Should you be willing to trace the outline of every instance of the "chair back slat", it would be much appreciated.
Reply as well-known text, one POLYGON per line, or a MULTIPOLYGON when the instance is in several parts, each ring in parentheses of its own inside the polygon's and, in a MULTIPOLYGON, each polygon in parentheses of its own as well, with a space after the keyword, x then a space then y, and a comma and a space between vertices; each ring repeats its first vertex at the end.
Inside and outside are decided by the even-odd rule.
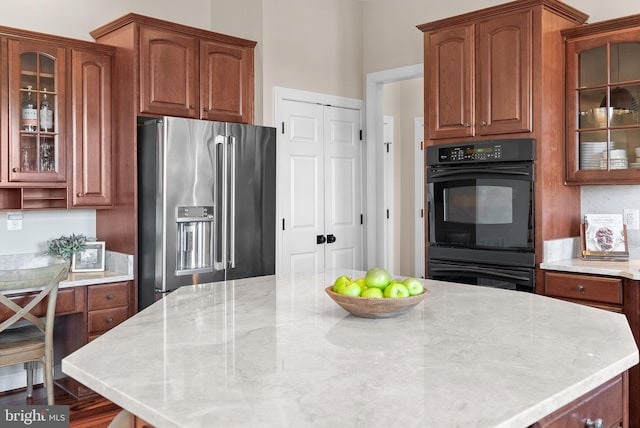
POLYGON ((0 333, 9 327, 22 319, 29 321, 44 332, 45 326, 40 319, 31 314, 30 311, 46 297, 51 294, 57 294, 57 290, 59 282, 66 277, 70 263, 66 262, 43 267, 24 269, 0 271, 0 291, 14 291, 35 289, 40 291, 24 308, 8 298, 4 294, 0 294, 0 305, 3 305, 15 313, 0 324, 0 333))

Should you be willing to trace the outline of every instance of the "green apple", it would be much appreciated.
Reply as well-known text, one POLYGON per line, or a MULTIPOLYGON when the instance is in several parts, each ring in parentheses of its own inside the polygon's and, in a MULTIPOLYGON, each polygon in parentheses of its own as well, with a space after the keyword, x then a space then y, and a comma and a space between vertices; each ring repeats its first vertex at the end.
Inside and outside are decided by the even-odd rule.
POLYGON ((366 272, 365 279, 365 284, 367 288, 378 288, 383 290, 391 283, 391 278, 389 274, 384 268, 375 267, 370 269, 366 272))
POLYGON ((422 294, 424 290, 424 287, 421 281, 415 278, 408 278, 403 281, 403 283, 406 287, 408 289, 410 296, 422 294))
POLYGON ((337 278, 334 282, 333 287, 333 291, 337 292, 338 288, 344 284, 347 284, 353 281, 346 275, 342 275, 337 278))
POLYGON ((363 291, 367 288, 365 282, 365 278, 363 277, 361 278, 356 279, 356 283, 357 281, 360 285, 363 291))
POLYGON ((384 297, 383 292, 382 290, 378 288, 372 287, 373 288, 368 288, 362 291, 361 296, 361 297, 366 298, 382 298, 384 297))
POLYGON ((384 298, 396 298, 407 297, 409 296, 409 292, 406 286, 401 283, 397 282, 391 284, 384 289, 384 298))
POLYGON ((362 289, 359 284, 355 280, 350 282, 341 284, 338 288, 337 293, 344 295, 356 297, 361 295, 362 289))

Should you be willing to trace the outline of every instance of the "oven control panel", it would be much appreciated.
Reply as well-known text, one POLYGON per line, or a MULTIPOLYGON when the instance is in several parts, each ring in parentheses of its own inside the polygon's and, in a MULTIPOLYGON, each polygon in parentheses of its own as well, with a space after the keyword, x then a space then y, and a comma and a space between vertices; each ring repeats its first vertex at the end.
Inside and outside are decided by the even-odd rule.
POLYGON ((495 140, 457 144, 448 144, 431 146, 427 148, 427 161, 428 165, 433 165, 459 163, 482 163, 516 161, 533 161, 535 157, 535 140, 531 139, 507 139, 503 140, 495 140))

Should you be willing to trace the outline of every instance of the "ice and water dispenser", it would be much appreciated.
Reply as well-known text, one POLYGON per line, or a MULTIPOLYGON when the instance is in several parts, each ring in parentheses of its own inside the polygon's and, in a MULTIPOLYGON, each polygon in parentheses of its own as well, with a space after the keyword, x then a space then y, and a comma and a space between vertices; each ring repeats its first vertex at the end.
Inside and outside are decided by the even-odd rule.
POLYGON ((188 207, 177 207, 176 223, 177 225, 177 242, 176 249, 177 253, 176 264, 176 275, 187 275, 204 272, 212 272, 214 268, 213 262, 214 206, 190 206, 188 207))

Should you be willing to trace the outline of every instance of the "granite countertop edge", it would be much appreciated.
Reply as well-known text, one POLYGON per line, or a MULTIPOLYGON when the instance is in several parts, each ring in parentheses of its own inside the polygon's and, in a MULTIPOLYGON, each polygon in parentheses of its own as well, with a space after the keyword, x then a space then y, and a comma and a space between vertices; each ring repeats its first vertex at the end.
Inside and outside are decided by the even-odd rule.
MULTIPOLYGON (((59 288, 64 288, 91 285, 116 282, 129 281, 134 279, 134 263, 132 255, 113 251, 105 251, 105 270, 94 272, 70 272, 66 280, 60 281, 59 288)), ((0 270, 26 268, 43 266, 53 263, 56 259, 39 253, 22 254, 0 255, 0 270)))
POLYGON ((540 263, 540 268, 544 270, 551 270, 578 273, 602 275, 620 277, 636 280, 640 280, 640 259, 631 259, 627 261, 608 261, 586 260, 579 258, 569 258, 571 259, 558 260, 540 263))

